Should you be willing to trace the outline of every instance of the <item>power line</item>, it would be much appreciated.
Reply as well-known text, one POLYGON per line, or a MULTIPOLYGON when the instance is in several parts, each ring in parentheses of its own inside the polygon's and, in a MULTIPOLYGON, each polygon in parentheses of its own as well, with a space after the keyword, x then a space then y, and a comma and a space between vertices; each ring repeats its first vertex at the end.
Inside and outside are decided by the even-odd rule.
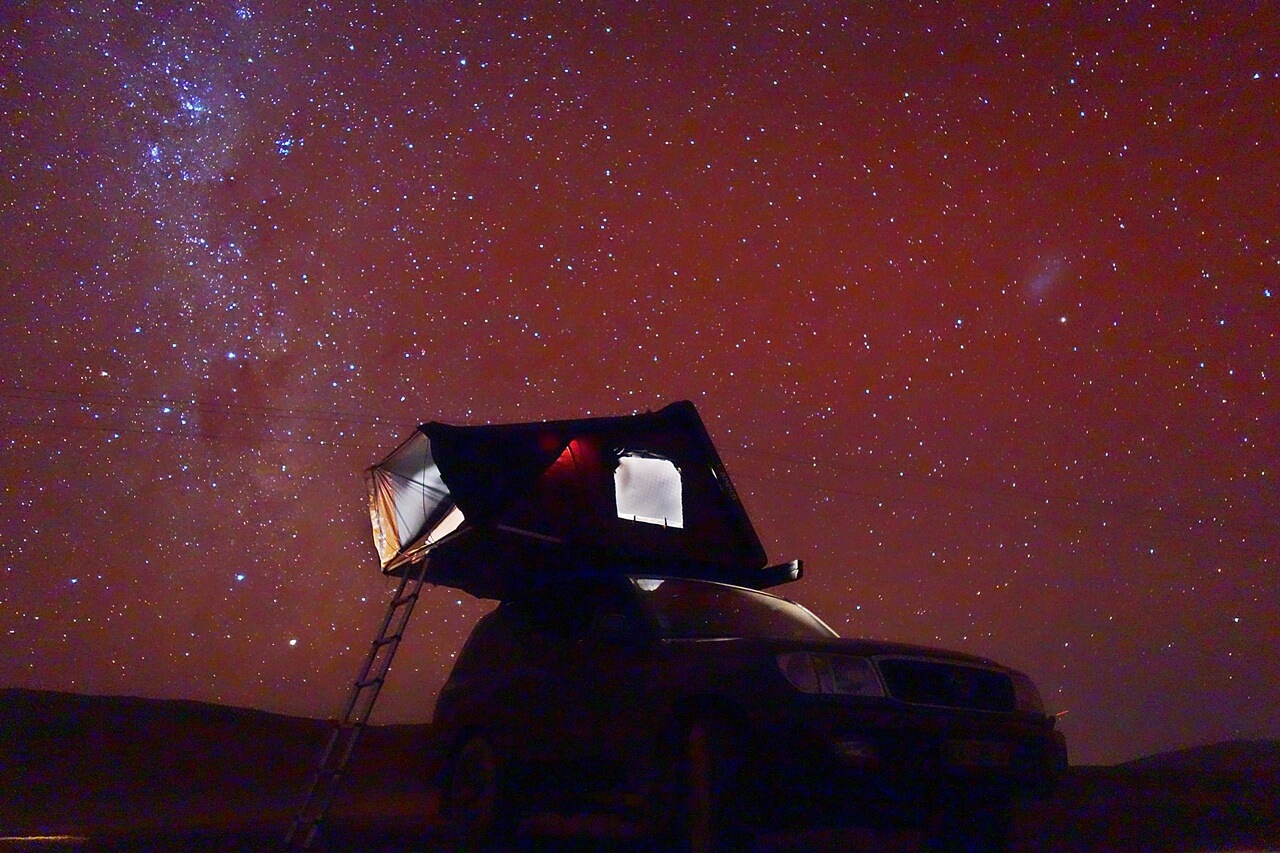
POLYGON ((86 404, 141 409, 179 407, 202 412, 258 412, 271 417, 318 420, 324 422, 347 422, 377 427, 388 420, 382 417, 362 415, 352 412, 317 409, 289 408, 232 403, 208 403, 194 399, 162 396, 156 397, 120 393, 63 391, 55 389, 11 386, 0 386, 0 397, 45 402, 86 404))
POLYGON ((335 438, 280 436, 278 432, 305 428, 294 423, 378 428, 385 424, 387 419, 360 415, 353 412, 230 403, 209 403, 190 398, 136 395, 117 392, 87 392, 25 386, 0 386, 0 401, 44 403, 45 413, 9 412, 5 424, 15 428, 37 428, 65 432, 81 431, 162 436, 184 439, 249 444, 264 442, 305 445, 320 445, 363 449, 365 445, 344 441, 345 435, 335 438), (219 423, 212 429, 208 423, 191 424, 192 432, 164 427, 153 428, 137 425, 143 417, 192 416, 234 417, 233 423, 219 423), (104 409, 117 416, 134 422, 125 424, 48 423, 44 417, 63 417, 70 411, 73 415, 92 416, 86 409, 104 409), (260 429, 262 434, 253 436, 235 435, 249 428, 260 429))
MULTIPOLYGON (((1221 521, 1205 521, 1181 511, 1145 506, 1128 505, 1078 496, 1066 497, 1031 488, 1023 489, 1018 493, 997 489, 985 483, 961 483, 943 478, 930 477, 913 472, 908 476, 894 477, 884 470, 874 469, 873 473, 885 482, 906 486, 922 484, 930 488, 942 488, 994 498, 1008 506, 1011 501, 1025 497, 1040 502, 1030 506, 1037 510, 1046 509, 1056 504, 1061 507, 1073 507, 1083 512, 1106 516, 1165 523, 1178 522, 1189 528, 1206 526, 1212 524, 1215 528, 1240 535, 1259 536, 1278 532, 1262 526, 1233 524, 1221 521)), ((867 470, 850 464, 816 457, 800 457, 773 451, 740 449, 742 455, 768 457, 810 467, 820 464, 826 468, 845 471, 863 476, 867 470)), ((860 495, 875 500, 884 500, 884 495, 873 495, 830 487, 822 487, 829 491, 860 495)), ((998 515, 1009 515, 989 508, 988 513, 998 515)), ((898 499, 923 502, 925 498, 903 498, 898 499)))
MULTIPOLYGON (((790 491, 818 492, 853 496, 886 504, 895 501, 930 506, 930 500, 923 496, 890 498, 883 495, 843 488, 806 483, 756 475, 739 473, 735 470, 731 477, 736 480, 751 480, 770 483, 790 491)), ((1032 523, 1049 527, 1069 527, 1073 532, 1082 530, 1085 525, 1054 515, 1029 517, 1011 512, 994 511, 970 505, 960 510, 975 513, 982 513, 984 517, 1000 517, 1023 524, 1032 523)), ((1266 559, 1272 552, 1264 546, 1250 547, 1244 543, 1212 542, 1215 548, 1229 550, 1242 556, 1266 559)), ((1164 524, 1165 530, 1152 534, 1163 538, 1176 537, 1184 539, 1197 532, 1175 526, 1170 519, 1150 519, 1164 524)), ((1119 526, 1107 532, 1119 535, 1119 526)), ((1090 529, 1093 534, 1099 531, 1090 529)))
MULTIPOLYGON (((236 427, 264 421, 263 434, 254 436, 234 435, 235 425, 214 432, 203 426, 193 426, 194 432, 126 425, 50 423, 40 420, 15 421, 12 412, 1 424, 9 428, 130 434, 249 445, 269 443, 361 449, 370 449, 364 444, 338 439, 274 435, 274 431, 294 429, 283 422, 299 420, 322 424, 380 427, 389 419, 339 410, 250 405, 237 403, 213 404, 165 396, 157 397, 111 392, 83 392, 37 387, 0 385, 0 398, 46 402, 55 416, 57 406, 84 405, 136 410, 121 415, 135 418, 165 407, 185 407, 200 414, 241 415, 236 427)), ((1054 515, 1040 513, 1055 503, 1096 515, 1171 525, 1181 523, 1180 535, 1194 534, 1196 526, 1250 538, 1276 532, 1259 526, 1209 522, 1159 508, 1126 506, 1077 496, 1068 498, 1029 488, 1016 494, 984 484, 962 483, 912 472, 909 477, 873 468, 869 473, 898 487, 940 489, 993 499, 1006 509, 976 507, 971 501, 967 509, 1023 522, 1067 523, 1054 515), (1009 501, 1025 497, 1041 502, 1022 511, 1012 509, 1009 501)), ((929 496, 903 496, 838 487, 748 474, 737 474, 743 478, 769 482, 788 488, 854 496, 876 501, 894 500, 929 505, 929 496)), ((737 449, 742 456, 780 460, 793 465, 842 471, 862 477, 868 474, 867 467, 815 456, 802 457, 770 450, 737 449)))
POLYGON ((35 421, 22 422, 6 419, 0 422, 0 426, 22 429, 31 428, 64 432, 100 432, 114 434, 132 434, 148 436, 160 436, 192 440, 243 444, 251 446, 263 442, 302 445, 314 445, 359 449, 367 449, 365 445, 347 443, 331 439, 260 436, 252 438, 226 435, 213 435, 197 432, 186 433, 160 429, 155 430, 124 426, 96 425, 51 424, 35 421))

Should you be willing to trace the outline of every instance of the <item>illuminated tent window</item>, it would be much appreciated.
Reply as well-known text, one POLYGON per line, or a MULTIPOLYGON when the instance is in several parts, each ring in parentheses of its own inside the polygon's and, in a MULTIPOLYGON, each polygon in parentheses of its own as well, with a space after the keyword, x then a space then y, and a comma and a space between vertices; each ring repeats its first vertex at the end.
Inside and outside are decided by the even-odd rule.
POLYGON ((629 454, 621 457, 614 475, 617 512, 618 518, 670 527, 684 528, 680 471, 670 460, 629 454))

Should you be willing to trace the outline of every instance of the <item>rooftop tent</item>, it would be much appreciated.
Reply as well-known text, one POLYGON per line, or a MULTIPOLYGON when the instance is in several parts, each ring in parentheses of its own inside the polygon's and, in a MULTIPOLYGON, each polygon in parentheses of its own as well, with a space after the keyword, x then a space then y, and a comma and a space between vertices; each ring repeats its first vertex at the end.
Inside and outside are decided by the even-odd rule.
POLYGON ((646 571, 723 581, 761 588, 799 577, 798 563, 772 568, 692 402, 674 403, 656 412, 626 416, 501 425, 459 426, 427 423, 367 473, 374 538, 384 573, 398 574, 426 559, 428 580, 486 598, 504 598, 523 586, 565 574, 646 571))

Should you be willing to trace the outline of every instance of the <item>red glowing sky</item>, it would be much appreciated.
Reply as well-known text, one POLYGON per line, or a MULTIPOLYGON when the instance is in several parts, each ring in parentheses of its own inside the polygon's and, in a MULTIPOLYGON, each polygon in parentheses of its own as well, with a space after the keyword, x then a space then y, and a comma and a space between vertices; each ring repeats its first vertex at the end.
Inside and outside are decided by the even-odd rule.
MULTIPOLYGON (((986 654, 1032 673, 1068 733, 1076 762, 1102 762, 1231 737, 1280 737, 1277 566, 1277 338, 1280 37, 1265 8, 910 9, 725 7, 684 13, 636 7, 479 9, 465 3, 386 13, 352 3, 7 8, 0 246, 8 368, 1 382, 0 682, 11 686, 193 698, 319 716, 336 713, 387 599, 369 534, 361 474, 421 421, 502 422, 627 413, 686 398, 696 402, 773 559, 806 558, 807 578, 788 590, 843 633, 924 642, 986 654)), ((483 603, 437 588, 421 604, 375 720, 421 720, 483 603)))

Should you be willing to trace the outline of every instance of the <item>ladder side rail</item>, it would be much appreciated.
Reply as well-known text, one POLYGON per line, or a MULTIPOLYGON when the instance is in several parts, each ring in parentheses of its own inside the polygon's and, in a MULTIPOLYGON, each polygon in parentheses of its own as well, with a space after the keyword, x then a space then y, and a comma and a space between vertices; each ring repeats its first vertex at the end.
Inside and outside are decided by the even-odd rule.
POLYGON ((285 840, 286 848, 292 850, 309 850, 319 831, 335 798, 346 768, 359 741, 387 674, 425 580, 427 562, 423 561, 404 573, 384 615, 378 635, 372 643, 346 701, 341 719, 336 723, 310 784, 306 800, 297 814, 285 840), (301 839, 298 832, 305 826, 306 830, 301 839), (377 676, 369 678, 376 668, 377 676), (361 703, 361 698, 367 695, 367 700, 361 703))
MULTIPOLYGON (((386 634, 394 614, 395 604, 388 607, 378 634, 364 660, 360 673, 349 692, 343 711, 332 730, 313 777, 312 792, 308 794, 307 803, 311 802, 314 791, 319 785, 325 772, 330 769, 330 761, 342 736, 344 728, 352 719, 355 708, 362 694, 367 688, 362 685, 374 664, 378 649, 378 641, 386 634)), ((393 602, 401 596, 410 576, 407 572, 398 586, 393 602)), ((337 754, 349 753, 348 749, 337 750, 337 754)))
MULTIPOLYGON (((367 704, 357 713, 347 719, 355 719, 362 725, 368 718, 385 682, 391 665, 417 601, 424 579, 420 573, 415 578, 414 586, 409 595, 397 596, 398 603, 392 606, 399 608, 400 614, 393 633, 379 638, 379 640, 390 640, 384 645, 385 652, 382 656, 378 667, 367 688, 369 692, 367 704)), ((384 626, 384 633, 390 626, 384 626)))
POLYGON ((397 610, 399 614, 392 623, 385 625, 382 634, 373 641, 369 655, 357 681, 342 721, 363 723, 368 717, 383 685, 406 628, 421 585, 420 580, 414 591, 394 602, 388 610, 397 610), (367 697, 363 705, 359 703, 363 697, 367 697))
POLYGON ((385 613, 378 633, 365 657, 363 665, 350 693, 340 720, 345 722, 351 719, 352 711, 358 701, 359 695, 362 690, 361 683, 366 680, 377 658, 379 649, 379 641, 386 636, 397 608, 396 602, 403 593, 410 579, 410 573, 406 572, 401 578, 395 595, 389 604, 385 613))

